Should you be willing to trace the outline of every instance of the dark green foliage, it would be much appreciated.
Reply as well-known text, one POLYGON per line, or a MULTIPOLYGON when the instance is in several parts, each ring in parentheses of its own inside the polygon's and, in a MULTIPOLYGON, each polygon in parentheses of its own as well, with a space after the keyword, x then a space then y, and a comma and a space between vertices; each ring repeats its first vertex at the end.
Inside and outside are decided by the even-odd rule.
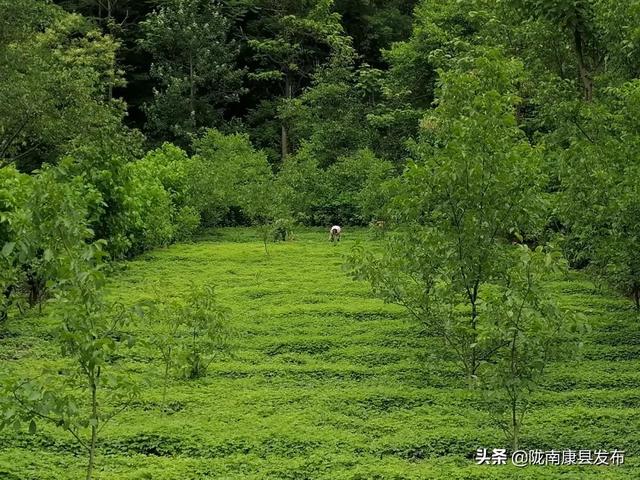
POLYGON ((640 258, 638 250, 640 236, 638 216, 639 211, 637 177, 640 168, 632 159, 640 138, 637 133, 637 120, 631 112, 638 111, 640 96, 637 82, 630 82, 619 88, 609 89, 608 94, 584 110, 583 115, 597 126, 589 138, 576 139, 565 152, 561 176, 564 189, 561 199, 560 208, 568 223, 567 248, 575 263, 589 262, 592 270, 634 301, 636 308, 640 309, 640 258))
POLYGON ((296 156, 287 160, 281 170, 277 180, 279 194, 284 205, 289 206, 292 216, 299 222, 310 224, 326 225, 331 224, 364 225, 379 217, 387 200, 383 184, 393 176, 393 166, 389 163, 379 159, 369 150, 358 151, 348 156, 338 158, 336 162, 325 169, 318 165, 312 153, 312 147, 302 149, 296 156))
POLYGON ((3 1, 0 5, 0 94, 3 99, 0 109, 0 168, 9 163, 16 163, 22 170, 30 171, 41 166, 43 162, 55 163, 74 142, 84 143, 121 120, 124 106, 119 102, 110 102, 105 95, 109 87, 120 84, 120 76, 114 65, 117 45, 111 38, 100 34, 87 20, 77 15, 71 15, 52 5, 39 1, 3 1))
POLYGON ((208 227, 223 224, 245 224, 271 207, 273 200, 269 197, 267 187, 271 179, 272 173, 264 153, 254 149, 246 135, 225 135, 215 130, 208 130, 203 136, 195 140, 193 146, 195 152, 188 172, 191 201, 200 213, 203 225, 208 227))
POLYGON ((153 61, 150 74, 158 83, 158 87, 154 92, 154 102, 147 107, 147 130, 156 140, 176 140, 183 146, 189 145, 190 136, 203 127, 211 127, 220 123, 223 107, 232 102, 236 102, 241 91, 242 71, 235 68, 234 61, 237 50, 235 43, 227 37, 231 24, 222 14, 219 4, 206 0, 172 0, 163 2, 141 25, 143 37, 140 41, 143 49, 151 54, 153 61))
POLYGON ((636 478, 636 422, 638 337, 633 306, 611 293, 628 296, 640 310, 640 170, 636 152, 640 149, 640 7, 637 1, 590 0, 32 0, 0 1, 0 358, 9 387, 0 399, 0 426, 24 426, 28 433, 1 432, 1 478, 81 478, 80 451, 90 454, 85 477, 92 478, 96 458, 106 463, 100 478, 316 478, 320 479, 527 478, 636 478), (632 456, 624 468, 478 469, 470 459, 477 446, 496 447, 503 441, 513 448, 625 448, 632 456), (371 228, 349 260, 353 275, 368 280, 378 297, 405 307, 383 306, 339 272, 343 253, 366 235, 355 225, 371 228), (102 295, 104 269, 119 273, 107 292, 148 308, 144 324, 102 295), (582 359, 565 360, 585 334, 580 313, 594 326, 582 359), (137 410, 97 439, 111 415, 130 405, 137 410), (563 254, 573 268, 584 268, 597 284, 568 279, 563 254), (239 356, 225 356, 236 326, 242 331, 239 356), (327 241, 328 226, 342 224, 343 238, 332 246, 327 241), (152 306, 146 295, 149 278, 162 279, 152 306), (133 380, 146 388, 139 402, 127 396, 133 380), (162 373, 154 370, 157 356, 163 357, 162 373), (136 346, 129 343, 134 333, 145 339, 136 346), (256 231, 224 228, 251 224, 256 231), (58 339, 64 355, 52 350, 58 339), (202 243, 171 246, 196 239, 202 243))
POLYGON ((379 67, 383 67, 382 51, 390 47, 392 43, 404 40, 411 34, 413 7, 419 2, 415 0, 336 0, 335 7, 342 17, 342 21, 347 34, 353 38, 354 46, 358 53, 366 63, 379 67))

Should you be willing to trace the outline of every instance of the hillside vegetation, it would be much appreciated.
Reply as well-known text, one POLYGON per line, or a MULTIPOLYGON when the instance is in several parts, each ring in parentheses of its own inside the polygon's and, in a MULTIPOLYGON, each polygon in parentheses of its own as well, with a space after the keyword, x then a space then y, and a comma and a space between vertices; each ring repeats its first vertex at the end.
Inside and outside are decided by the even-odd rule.
MULTIPOLYGON (((544 467, 476 466, 473 457, 477 448, 507 447, 503 434, 491 419, 483 395, 467 388, 463 371, 440 342, 421 333, 421 327, 401 309, 374 298, 367 283, 352 281, 343 270, 343 257, 358 240, 371 249, 377 242, 367 230, 347 231, 341 243, 332 247, 322 229, 298 231, 293 241, 268 245, 268 256, 256 230, 227 229, 200 238, 197 243, 179 244, 148 253, 117 268, 109 277, 108 296, 129 306, 148 300, 186 296, 194 284, 214 283, 220 302, 230 309, 235 335, 233 354, 218 357, 201 380, 184 380, 173 374, 163 403, 162 361, 147 343, 163 326, 139 318, 127 326, 139 339, 128 354, 110 359, 113 367, 131 371, 142 392, 132 405, 106 426, 100 440, 96 478, 101 480, 278 479, 381 479, 635 479, 640 477, 640 417, 638 407, 640 396, 640 326, 631 302, 592 283, 582 274, 572 273, 549 282, 549 286, 563 306, 584 314, 591 328, 578 358, 551 365, 541 389, 534 395, 521 440, 522 449, 622 449, 627 455, 624 466, 544 467)), ((70 434, 45 424, 35 435, 5 430, 0 438, 0 478, 7 480, 45 480, 83 478, 87 462, 70 434)), ((34 376, 44 368, 65 369, 70 365, 51 338, 55 322, 32 311, 28 317, 10 320, 0 342, 0 352, 5 372, 23 377, 34 376)))

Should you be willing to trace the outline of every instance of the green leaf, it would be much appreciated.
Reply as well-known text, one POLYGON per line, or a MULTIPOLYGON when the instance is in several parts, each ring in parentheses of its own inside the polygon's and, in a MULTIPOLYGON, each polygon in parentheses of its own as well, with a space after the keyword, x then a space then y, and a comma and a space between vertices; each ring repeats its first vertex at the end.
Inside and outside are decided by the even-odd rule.
POLYGON ((15 242, 8 242, 4 244, 4 245, 1 252, 4 257, 8 257, 13 251, 15 246, 15 242))

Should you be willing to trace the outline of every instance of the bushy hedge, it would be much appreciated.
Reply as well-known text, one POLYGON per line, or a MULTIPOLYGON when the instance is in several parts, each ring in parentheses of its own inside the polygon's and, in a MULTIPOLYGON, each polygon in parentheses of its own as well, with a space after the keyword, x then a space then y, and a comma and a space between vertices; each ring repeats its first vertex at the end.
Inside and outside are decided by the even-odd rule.
POLYGON ((20 173, 11 166, 0 170, 0 278, 0 319, 6 318, 9 308, 13 303, 21 307, 25 300, 32 306, 42 301, 50 291, 56 288, 67 275, 71 259, 76 256, 79 250, 94 234, 88 226, 89 205, 99 197, 96 191, 85 187, 79 177, 67 179, 68 171, 62 166, 45 168, 34 177, 20 173))
POLYGON ((332 223, 355 225, 364 225, 380 216, 385 200, 383 184, 393 176, 393 166, 389 162, 379 159, 369 150, 361 150, 350 155, 338 158, 336 162, 325 169, 320 167, 315 157, 304 147, 298 154, 288 159, 279 174, 277 182, 281 202, 290 209, 292 215, 297 221, 311 225, 326 225, 332 223))
POLYGON ((265 153, 254 149, 250 142, 248 136, 239 134, 225 135, 216 130, 208 130, 206 134, 194 142, 195 153, 188 169, 190 185, 188 191, 194 205, 200 212, 203 226, 247 224, 269 206, 271 200, 266 193, 272 177, 272 173, 265 153))
POLYGON ((279 239, 286 238, 295 222, 320 225, 332 223, 365 224, 378 217, 385 202, 382 184, 394 175, 392 165, 378 158, 368 149, 341 158, 325 168, 319 166, 310 149, 304 149, 287 160, 278 174, 274 175, 264 152, 254 149, 246 135, 236 134, 226 135, 216 130, 209 130, 193 141, 193 155, 168 142, 142 156, 142 140, 138 134, 122 129, 115 129, 69 150, 56 166, 47 166, 30 174, 21 173, 14 167, 0 168, 0 244, 2 268, 0 275, 0 316, 5 317, 10 305, 36 304, 48 295, 47 291, 64 282, 66 261, 71 257, 70 252, 96 240, 105 240, 106 250, 111 259, 127 258, 153 248, 188 239, 201 227, 232 225, 262 224, 279 239))

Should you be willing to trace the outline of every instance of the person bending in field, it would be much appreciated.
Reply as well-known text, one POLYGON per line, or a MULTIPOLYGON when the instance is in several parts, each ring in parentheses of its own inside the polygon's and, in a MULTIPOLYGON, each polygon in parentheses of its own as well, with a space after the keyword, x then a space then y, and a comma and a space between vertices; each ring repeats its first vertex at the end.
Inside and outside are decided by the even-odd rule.
POLYGON ((335 225, 331 227, 329 240, 335 244, 335 243, 340 241, 341 231, 341 227, 336 225, 335 225))

